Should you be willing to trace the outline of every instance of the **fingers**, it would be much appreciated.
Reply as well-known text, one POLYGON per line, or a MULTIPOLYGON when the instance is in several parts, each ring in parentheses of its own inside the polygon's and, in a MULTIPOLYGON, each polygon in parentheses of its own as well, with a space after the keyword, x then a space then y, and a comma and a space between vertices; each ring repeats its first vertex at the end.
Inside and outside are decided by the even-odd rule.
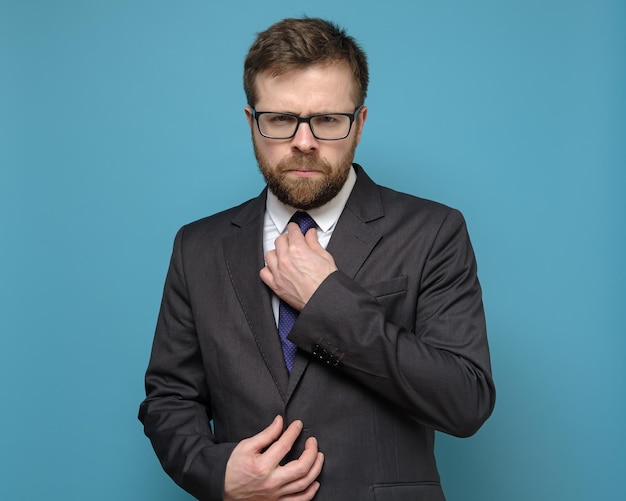
POLYGON ((281 434, 283 423, 283 418, 279 414, 269 426, 257 434, 249 438, 242 441, 242 447, 247 451, 258 453, 272 444, 278 439, 281 434))
POLYGON ((268 461, 269 466, 274 468, 278 466, 282 460, 289 452, 303 429, 302 421, 296 420, 289 425, 288 427, 276 441, 263 453, 264 459, 268 461))
POLYGON ((276 255, 275 251, 269 251, 265 256, 266 266, 260 270, 260 277, 265 284, 273 290, 276 290, 276 284, 274 278, 274 274, 272 271, 276 266, 276 255))
MULTIPOLYGON (((303 239, 303 234, 299 226, 295 223, 292 222, 288 224, 287 229, 287 233, 290 238, 294 238, 297 240, 299 240, 301 236, 303 239)), ((308 231, 314 230, 315 234, 318 232, 314 229, 316 228, 312 228, 307 231, 308 234, 308 231)))
POLYGON ((320 247, 317 235, 317 230, 314 228, 309 229, 304 236, 297 223, 289 223, 287 227, 287 231, 278 237, 275 242, 276 250, 285 250, 293 246, 300 246, 306 244, 310 246, 309 240, 318 244, 316 245, 320 247))
POLYGON ((319 483, 315 481, 321 472, 324 461, 324 454, 318 451, 317 440, 311 436, 306 442, 305 449, 301 455, 297 460, 292 461, 283 467, 283 474, 292 480, 284 484, 281 490, 282 494, 303 493, 308 490, 313 488, 315 493, 319 487, 319 483))
MULTIPOLYGON (((297 490, 290 492, 299 492, 311 483, 320 474, 323 463, 323 454, 318 451, 317 440, 313 437, 309 437, 305 443, 305 447, 299 458, 290 462, 281 469, 281 476, 286 479, 296 479, 293 481, 302 483, 306 479, 306 485, 297 490)), ((269 446, 261 455, 268 468, 273 469, 277 468, 282 460, 291 450, 303 428, 303 424, 299 419, 290 424, 280 437, 269 446)), ((275 433, 273 429, 277 423, 282 423, 282 419, 279 415, 270 426, 250 439, 255 441, 258 446, 275 433)), ((258 454, 265 446, 261 449, 255 449, 258 454)))
POLYGON ((290 223, 288 226, 288 232, 280 236, 287 238, 281 242, 276 241, 276 251, 279 252, 279 256, 287 250, 292 251, 292 252, 299 248, 305 251, 312 251, 326 259, 330 258, 332 261, 332 258, 328 252, 323 248, 319 241, 316 229, 312 228, 310 229, 303 235, 298 226, 294 223, 290 223))
POLYGON ((311 249, 316 251, 320 250, 324 251, 324 249, 321 245, 318 238, 317 233, 314 229, 310 229, 304 236, 305 241, 311 249))
POLYGON ((302 258, 306 257, 306 252, 310 250, 326 252, 318 241, 316 229, 309 229, 305 236, 302 234, 298 226, 294 223, 289 223, 287 231, 275 239, 275 249, 266 253, 265 257, 266 265, 271 270, 278 270, 280 266, 287 266, 287 270, 293 267, 290 259, 290 255, 302 258))
POLYGON ((311 437, 305 443, 305 447, 299 458, 289 462, 284 466, 279 465, 285 456, 289 453, 303 428, 302 422, 298 420, 294 421, 282 432, 283 418, 278 415, 269 426, 257 434, 239 443, 233 451, 226 467, 224 490, 224 500, 245 499, 277 499, 295 501, 307 501, 312 500, 320 486, 316 480, 321 472, 324 460, 323 454, 318 451, 317 440, 311 437))
POLYGON ((319 482, 313 482, 306 490, 299 492, 295 494, 281 497, 281 501, 283 500, 288 501, 286 500, 293 501, 308 501, 312 500, 315 496, 320 487, 319 482))
POLYGON ((233 450, 227 462, 224 480, 224 500, 229 501, 238 499, 254 497, 255 493, 263 493, 265 480, 272 474, 276 467, 268 465, 263 456, 262 451, 280 437, 283 424, 283 418, 278 415, 269 426, 255 435, 241 441, 233 450))
POLYGON ((309 229, 304 235, 295 223, 290 223, 288 226, 288 231, 281 236, 286 237, 286 244, 289 246, 294 245, 296 246, 301 245, 305 245, 316 252, 320 251, 325 252, 325 250, 320 243, 316 229, 314 228, 309 229))

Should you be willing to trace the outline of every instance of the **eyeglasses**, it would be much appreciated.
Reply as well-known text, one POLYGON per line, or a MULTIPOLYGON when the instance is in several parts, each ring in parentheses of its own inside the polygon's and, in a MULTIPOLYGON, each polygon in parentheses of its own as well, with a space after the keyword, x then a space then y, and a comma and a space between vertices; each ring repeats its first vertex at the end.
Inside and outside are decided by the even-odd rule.
POLYGON ((260 134, 266 138, 282 140, 294 137, 300 124, 304 122, 308 124, 314 137, 319 140, 340 140, 346 138, 350 133, 353 122, 357 117, 361 107, 358 107, 353 114, 347 113, 313 114, 307 117, 302 117, 294 114, 275 112, 260 112, 252 109, 252 114, 256 121, 260 134))

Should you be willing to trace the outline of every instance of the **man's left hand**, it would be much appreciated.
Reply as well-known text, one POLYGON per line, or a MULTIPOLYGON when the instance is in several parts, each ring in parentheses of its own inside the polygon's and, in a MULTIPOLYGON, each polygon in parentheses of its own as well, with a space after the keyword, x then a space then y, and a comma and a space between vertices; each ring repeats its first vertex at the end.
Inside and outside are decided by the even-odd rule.
POLYGON ((260 276, 264 283, 270 287, 276 295, 296 309, 300 311, 308 301, 319 286, 330 274, 337 270, 333 257, 319 244, 316 229, 310 229, 304 236, 296 223, 289 223, 287 232, 277 238, 275 242, 275 249, 265 255, 266 266, 260 271, 260 276))

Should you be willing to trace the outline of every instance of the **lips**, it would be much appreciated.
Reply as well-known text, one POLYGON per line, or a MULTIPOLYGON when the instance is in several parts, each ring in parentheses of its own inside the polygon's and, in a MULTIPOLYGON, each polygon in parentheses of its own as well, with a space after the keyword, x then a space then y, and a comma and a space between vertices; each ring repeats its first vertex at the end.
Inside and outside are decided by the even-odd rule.
POLYGON ((290 174, 299 177, 312 177, 314 176, 323 174, 322 172, 318 170, 308 169, 287 169, 283 172, 286 174, 290 174))

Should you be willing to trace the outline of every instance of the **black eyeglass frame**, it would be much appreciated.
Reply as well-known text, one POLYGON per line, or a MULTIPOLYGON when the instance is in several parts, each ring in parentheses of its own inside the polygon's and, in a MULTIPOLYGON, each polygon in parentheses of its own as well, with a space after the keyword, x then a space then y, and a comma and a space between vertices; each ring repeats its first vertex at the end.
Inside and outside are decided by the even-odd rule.
POLYGON ((259 133, 265 138, 279 140, 285 140, 293 138, 296 134, 301 123, 305 123, 308 124, 312 134, 317 140, 330 141, 342 140, 348 137, 351 131, 353 123, 357 119, 359 111, 364 107, 360 106, 352 113, 324 113, 314 114, 307 117, 303 117, 290 113, 286 113, 271 111, 257 111, 253 108, 250 108, 252 115, 256 122, 259 133), (320 116, 328 116, 331 115, 339 115, 348 117, 350 121, 347 133, 343 136, 338 138, 321 138, 316 135, 314 131, 314 127, 311 124, 311 120, 320 116), (297 123, 293 133, 289 136, 281 137, 268 136, 262 132, 259 122, 259 116, 264 114, 274 114, 294 117, 297 121, 297 123))

